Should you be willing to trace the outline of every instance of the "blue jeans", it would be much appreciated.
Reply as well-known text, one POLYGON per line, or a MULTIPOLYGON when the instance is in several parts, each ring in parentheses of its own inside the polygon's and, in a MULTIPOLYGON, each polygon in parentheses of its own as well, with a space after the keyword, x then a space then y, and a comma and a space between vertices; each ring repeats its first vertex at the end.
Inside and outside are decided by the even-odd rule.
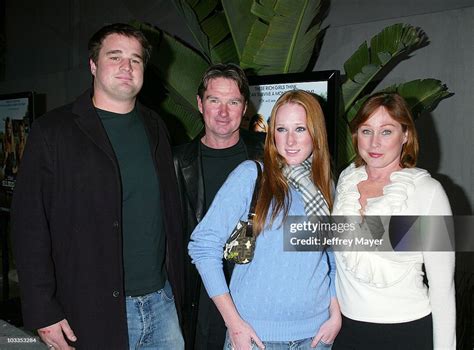
POLYGON ((174 349, 179 350, 184 348, 184 341, 181 333, 172 291, 170 284, 167 281, 164 288, 158 291, 143 296, 135 297, 126 296, 127 322, 128 326, 129 346, 130 350, 145 349, 161 349, 165 350, 174 349))
MULTIPOLYGON (((265 346, 265 350, 330 350, 333 344, 327 344, 321 341, 317 345, 315 348, 311 348, 312 338, 306 338, 306 339, 291 341, 279 342, 267 341, 263 341, 265 346)), ((229 337, 227 333, 226 338, 223 350, 232 350, 233 348, 231 344, 229 337)), ((253 342, 252 345, 251 350, 257 350, 259 349, 253 342)))

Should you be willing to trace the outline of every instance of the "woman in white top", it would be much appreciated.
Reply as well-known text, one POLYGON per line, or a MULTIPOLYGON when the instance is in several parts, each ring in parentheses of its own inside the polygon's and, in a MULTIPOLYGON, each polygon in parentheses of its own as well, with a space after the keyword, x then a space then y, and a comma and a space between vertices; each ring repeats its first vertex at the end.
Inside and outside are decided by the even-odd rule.
MULTIPOLYGON (((456 349, 455 329, 454 252, 446 251, 417 251, 397 252, 365 251, 355 249, 351 251, 340 251, 335 253, 337 266, 336 289, 343 317, 342 328, 333 346, 333 350, 384 349, 456 349), (423 282, 424 266, 429 287, 423 282)), ((368 98, 351 123, 351 130, 357 155, 355 162, 345 169, 339 178, 334 206, 333 215, 358 216, 362 218, 373 215, 388 216, 406 216, 410 215, 427 216, 452 215, 446 194, 439 182, 432 178, 427 171, 415 167, 418 151, 418 140, 412 117, 405 100, 397 93, 377 93, 368 98)))

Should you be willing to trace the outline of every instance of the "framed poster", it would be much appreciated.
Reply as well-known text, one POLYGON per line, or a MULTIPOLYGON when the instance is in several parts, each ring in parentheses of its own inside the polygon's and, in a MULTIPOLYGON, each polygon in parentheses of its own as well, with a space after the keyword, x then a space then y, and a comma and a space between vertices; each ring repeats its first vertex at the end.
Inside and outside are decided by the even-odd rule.
POLYGON ((9 208, 11 193, 12 195, 16 177, 26 143, 27 136, 32 122, 35 116, 35 95, 32 91, 12 94, 0 95, 0 142, 1 146, 0 153, 0 207, 5 208, 9 208))
POLYGON ((339 70, 331 70, 329 71, 322 71, 263 76, 257 76, 249 77, 250 93, 250 98, 246 113, 243 118, 241 126, 242 128, 257 132, 266 132, 266 130, 273 106, 280 95, 289 90, 298 89, 304 90, 314 94, 319 101, 325 114, 330 152, 334 158, 336 152, 336 138, 335 119, 338 110, 339 90, 340 86, 339 81, 339 70))

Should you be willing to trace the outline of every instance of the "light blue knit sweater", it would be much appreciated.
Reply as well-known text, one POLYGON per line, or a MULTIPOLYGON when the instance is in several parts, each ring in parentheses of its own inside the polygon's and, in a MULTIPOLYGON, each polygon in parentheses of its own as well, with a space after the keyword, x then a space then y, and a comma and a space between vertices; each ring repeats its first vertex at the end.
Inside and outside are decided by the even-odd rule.
MULTIPOLYGON (((223 246, 239 219, 246 220, 257 173, 255 162, 245 161, 233 171, 217 194, 206 215, 193 232, 189 246, 189 253, 201 276, 209 296, 212 297, 229 292, 241 317, 252 326, 262 341, 289 341, 309 338, 315 336, 319 328, 329 317, 329 306, 331 297, 335 297, 335 268, 333 252, 283 252, 283 228, 280 217, 271 229, 267 229, 258 237, 253 261, 246 265, 235 265, 229 289, 226 282, 222 267, 223 246)), ((304 203, 298 191, 290 190, 292 198, 289 215, 304 215, 304 203)))

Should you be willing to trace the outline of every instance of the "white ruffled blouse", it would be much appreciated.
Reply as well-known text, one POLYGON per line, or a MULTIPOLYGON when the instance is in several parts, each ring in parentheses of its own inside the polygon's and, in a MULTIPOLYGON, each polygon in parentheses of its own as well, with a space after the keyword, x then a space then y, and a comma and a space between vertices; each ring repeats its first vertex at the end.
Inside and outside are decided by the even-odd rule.
MULTIPOLYGON (((397 323, 413 321, 433 313, 434 343, 436 349, 455 349, 455 311, 453 277, 454 271, 454 252, 398 252, 376 251, 353 251, 335 251, 337 267, 336 287, 342 314, 352 319, 366 322, 385 323, 397 323), (429 279, 430 289, 423 283, 423 262, 429 279)), ((382 196, 368 199, 364 212, 366 216, 375 215, 383 216, 400 215, 452 215, 447 197, 441 185, 425 170, 417 168, 406 168, 391 174, 389 184, 384 187, 382 196)), ((361 212, 360 197, 357 185, 368 178, 365 167, 356 167, 352 164, 342 172, 336 190, 336 196, 332 215, 340 215, 359 217, 361 212)))

